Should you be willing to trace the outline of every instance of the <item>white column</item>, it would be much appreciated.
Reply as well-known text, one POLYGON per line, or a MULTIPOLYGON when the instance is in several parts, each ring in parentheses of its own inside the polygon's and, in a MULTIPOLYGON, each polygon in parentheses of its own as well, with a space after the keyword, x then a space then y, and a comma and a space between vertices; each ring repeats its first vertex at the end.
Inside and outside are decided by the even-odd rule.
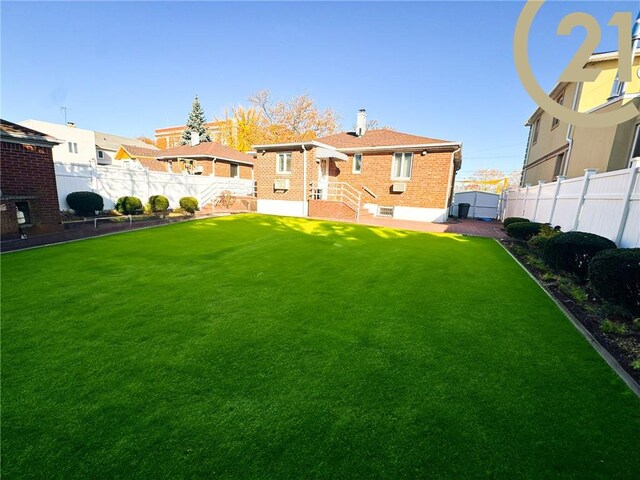
POLYGON ((576 211, 576 215, 571 230, 576 230, 579 224, 579 220, 581 215, 588 187, 590 177, 597 173, 597 169, 585 169, 584 172, 583 183, 581 193, 580 192, 578 207, 576 211))
POLYGON ((539 180, 538 183, 538 187, 535 204, 534 208, 534 212, 532 216, 531 221, 535 222, 538 208, 541 191, 544 184, 544 180, 539 180))
POLYGON ((631 198, 634 189, 637 176, 640 169, 640 159, 634 159, 631 164, 631 168, 629 170, 629 175, 624 196, 623 211, 621 216, 617 234, 616 233, 615 243, 619 246, 622 239, 628 218, 630 208, 631 198))
POLYGON ((550 212, 549 219, 548 223, 552 225, 553 227, 553 219, 557 203, 560 188, 562 183, 566 178, 565 176, 558 176, 556 181, 556 185, 553 196, 552 205, 550 212))

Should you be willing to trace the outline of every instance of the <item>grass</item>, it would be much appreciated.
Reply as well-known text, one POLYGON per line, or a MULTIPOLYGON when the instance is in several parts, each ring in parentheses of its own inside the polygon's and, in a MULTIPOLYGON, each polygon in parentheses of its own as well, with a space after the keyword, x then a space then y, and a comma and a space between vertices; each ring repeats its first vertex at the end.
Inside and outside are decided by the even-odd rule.
POLYGON ((494 240, 407 232, 296 219, 249 215, 183 223, 2 256, 2 478, 430 478, 564 478, 640 479, 637 441, 640 435, 640 403, 549 299, 494 240))

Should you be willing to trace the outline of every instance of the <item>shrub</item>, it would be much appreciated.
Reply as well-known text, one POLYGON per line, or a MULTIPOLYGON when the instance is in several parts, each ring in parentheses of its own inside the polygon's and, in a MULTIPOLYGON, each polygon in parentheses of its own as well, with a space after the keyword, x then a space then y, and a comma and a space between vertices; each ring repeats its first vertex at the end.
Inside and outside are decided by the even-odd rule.
POLYGON ((121 213, 127 215, 141 213, 143 210, 142 202, 139 198, 132 196, 123 196, 118 199, 116 203, 116 210, 121 213))
POLYGON ((95 215, 95 212, 103 210, 104 206, 103 198, 100 195, 93 192, 83 191, 78 192, 73 192, 67 195, 66 200, 72 210, 73 209, 78 215, 95 215))
POLYGON ((536 235, 540 232, 542 225, 541 223, 533 222, 518 222, 512 223, 506 227, 506 231, 507 235, 513 238, 520 240, 527 241, 535 235, 536 235))
POLYGON ((600 252, 594 256, 589 265, 589 280, 592 287, 601 298, 607 301, 623 306, 635 315, 640 314, 640 248, 632 249, 611 249, 600 252))
POLYGON ((149 205, 151 213, 166 213, 169 207, 169 201, 165 196, 161 195, 154 195, 149 197, 149 205))
POLYGON ((180 207, 185 211, 193 215, 198 209, 198 200, 193 197, 182 197, 179 201, 180 207))
POLYGON ((508 217, 503 220, 503 224, 504 228, 506 228, 510 225, 515 223, 530 222, 530 220, 525 218, 519 217, 508 217))
POLYGON ((556 236, 549 239, 546 245, 544 253, 544 257, 547 263, 553 267, 576 275, 582 280, 586 279, 588 272, 589 263, 596 254, 604 250, 617 248, 615 243, 608 239, 595 234, 580 232, 568 232, 556 236))
POLYGON ((534 236, 527 242, 530 249, 535 253, 541 256, 543 255, 547 243, 549 239, 558 235, 561 233, 559 227, 553 228, 547 224, 543 224, 538 234, 534 236))
POLYGON ((627 330, 626 326, 622 324, 614 322, 606 318, 601 324, 600 328, 602 332, 606 333, 621 334, 626 334, 627 330))

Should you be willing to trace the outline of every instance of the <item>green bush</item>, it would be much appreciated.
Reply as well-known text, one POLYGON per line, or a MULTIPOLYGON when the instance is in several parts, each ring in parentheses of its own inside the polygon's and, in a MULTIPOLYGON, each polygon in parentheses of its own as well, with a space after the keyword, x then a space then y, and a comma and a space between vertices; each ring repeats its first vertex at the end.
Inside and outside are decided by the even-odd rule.
POLYGON ((508 236, 520 240, 527 241, 531 238, 539 233, 541 229, 543 224, 535 222, 518 222, 512 223, 506 227, 506 232, 508 236))
POLYGON ((165 196, 161 195, 154 195, 150 196, 148 201, 149 203, 151 213, 166 213, 169 207, 169 201, 165 196))
POLYGON ((527 243, 530 249, 539 256, 543 256, 546 245, 549 239, 558 235, 561 234, 559 227, 553 228, 547 224, 543 224, 541 228, 539 233, 531 238, 527 243))
POLYGON ((121 213, 126 215, 142 213, 143 209, 142 201, 138 198, 133 196, 123 196, 118 199, 116 203, 116 210, 121 213))
POLYGON ((503 222, 503 225, 506 229, 509 225, 516 223, 526 222, 530 222, 530 220, 525 218, 519 217, 507 217, 509 218, 505 218, 503 222))
POLYGON ((180 207, 185 211, 193 215, 198 209, 198 200, 193 197, 182 197, 179 201, 180 207))
POLYGON ((93 192, 83 191, 73 192, 67 195, 66 200, 71 209, 73 209, 78 215, 95 215, 95 211, 102 211, 104 207, 104 203, 103 199, 100 195, 93 192))
POLYGON ((640 248, 632 249, 611 249, 602 251, 595 255, 589 264, 589 282, 596 293, 604 300, 625 307, 634 315, 640 314, 640 248))
POLYGON ((576 275, 582 280, 586 279, 588 273, 589 263, 594 256, 601 251, 616 248, 615 243, 608 239, 595 234, 583 232, 568 232, 556 236, 549 239, 545 247, 544 254, 544 258, 547 263, 554 268, 562 270, 576 275))

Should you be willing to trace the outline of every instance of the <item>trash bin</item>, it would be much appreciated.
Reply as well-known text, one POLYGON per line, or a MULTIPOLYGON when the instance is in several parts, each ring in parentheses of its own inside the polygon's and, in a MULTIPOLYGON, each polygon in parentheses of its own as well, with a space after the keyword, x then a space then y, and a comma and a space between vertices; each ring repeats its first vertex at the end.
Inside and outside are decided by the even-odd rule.
POLYGON ((469 203, 461 203, 459 204, 458 205, 458 218, 467 218, 469 213, 470 205, 469 203))

